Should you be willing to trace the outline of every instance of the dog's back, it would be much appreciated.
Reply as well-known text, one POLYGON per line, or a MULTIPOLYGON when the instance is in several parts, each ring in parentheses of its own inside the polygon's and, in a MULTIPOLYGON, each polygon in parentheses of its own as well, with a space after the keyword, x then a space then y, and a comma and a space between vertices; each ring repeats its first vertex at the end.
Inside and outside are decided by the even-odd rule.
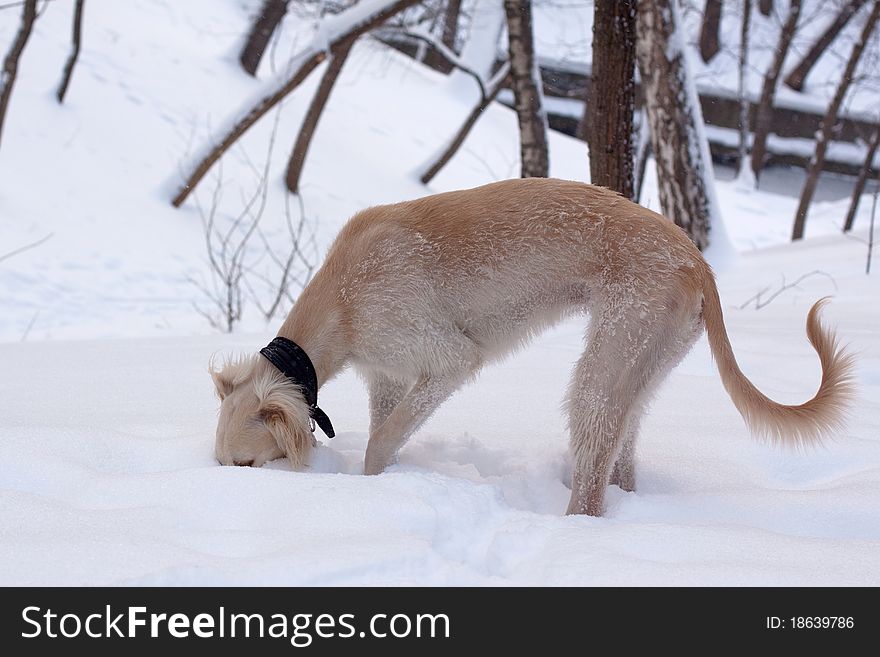
POLYGON ((584 311, 606 303, 609 293, 619 297, 627 294, 643 303, 664 302, 672 289, 687 287, 692 296, 699 293, 704 264, 699 252, 680 230, 664 218, 606 189, 580 183, 549 179, 528 179, 502 182, 362 211, 345 226, 328 255, 328 264, 343 281, 344 300, 359 312, 352 320, 382 338, 385 348, 412 353, 406 342, 439 352, 429 336, 442 335, 443 344, 453 344, 450 333, 459 333, 478 346, 483 362, 501 355, 570 312, 584 311))

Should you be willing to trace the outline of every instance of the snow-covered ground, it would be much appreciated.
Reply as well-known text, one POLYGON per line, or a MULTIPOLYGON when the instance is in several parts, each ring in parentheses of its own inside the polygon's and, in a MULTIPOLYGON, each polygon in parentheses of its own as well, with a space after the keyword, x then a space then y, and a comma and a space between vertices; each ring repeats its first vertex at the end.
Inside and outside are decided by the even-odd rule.
POLYGON ((579 354, 584 321, 572 321, 550 332, 519 356, 486 371, 476 383, 460 391, 403 450, 400 464, 379 477, 360 476, 368 420, 366 395, 358 378, 349 372, 322 389, 322 405, 332 416, 339 436, 323 444, 305 471, 293 472, 280 460, 260 469, 216 466, 211 449, 217 409, 205 365, 216 352, 252 351, 272 337, 270 333, 220 337, 26 343, 0 345, 2 417, 0 421, 0 582, 7 584, 200 584, 847 585, 880 585, 880 343, 875 281, 861 273, 863 245, 833 236, 747 255, 722 284, 730 335, 743 368, 761 388, 781 401, 798 402, 813 393, 818 381, 818 363, 803 335, 803 318, 813 298, 834 291, 829 281, 816 276, 761 310, 735 308, 760 288, 818 266, 834 277, 839 288, 826 316, 859 353, 860 401, 848 429, 825 448, 797 454, 752 442, 719 382, 704 339, 670 377, 649 412, 637 452, 638 492, 609 489, 607 518, 566 517, 568 458, 560 401, 571 365, 579 354))
MULTIPOLYGON (((0 584, 847 584, 880 585, 880 319, 876 275, 864 275, 870 197, 866 196, 852 237, 838 235, 848 199, 842 179, 826 177, 824 199, 811 210, 807 241, 787 245, 799 187, 798 174, 774 172, 762 192, 744 191, 722 171, 717 190, 728 233, 743 256, 720 271, 720 287, 732 343, 745 373, 763 390, 783 403, 804 401, 817 387, 819 365, 802 332, 807 309, 818 296, 833 295, 826 317, 859 354, 859 403, 845 432, 823 448, 799 454, 754 443, 720 385, 704 339, 672 374, 651 408, 637 452, 638 492, 609 491, 606 518, 566 517, 568 456, 560 399, 582 345, 585 317, 562 324, 455 395, 402 451, 400 463, 381 477, 360 477, 368 421, 365 390, 350 371, 324 387, 320 396, 337 429, 300 473, 278 460, 260 469, 218 467, 212 456, 217 404, 206 368, 213 355, 255 351, 273 336, 279 320, 266 325, 250 306, 240 333, 219 336, 192 307, 206 300, 189 279, 208 275, 201 222, 194 201, 175 211, 167 202, 175 167, 260 84, 240 73, 233 60, 248 15, 239 1, 89 0, 84 50, 63 108, 51 97, 67 50, 70 5, 50 2, 27 46, 0 148, 0 255, 50 234, 47 242, 0 263, 0 584), (741 306, 757 293, 819 270, 760 310, 741 306)), ((518 169, 514 116, 504 106, 492 106, 458 156, 427 190, 413 175, 470 109, 441 77, 370 41, 353 53, 320 127, 303 177, 303 200, 320 254, 347 217, 361 207, 516 176, 518 169)), ((236 215, 256 184, 251 165, 263 166, 275 116, 269 115, 224 162, 220 218, 236 215)), ((264 221, 268 234, 284 239, 282 171, 313 81, 286 103, 278 121, 264 221)), ((552 174, 577 180, 587 176, 586 147, 572 139, 551 136, 552 174)), ((279 64, 294 46, 290 24, 275 50, 279 64)), ((14 25, 7 10, 0 21, 0 49, 5 49, 14 25)), ((657 209, 656 186, 651 168, 643 201, 657 209)), ((213 187, 210 179, 198 198, 208 205, 213 187)))

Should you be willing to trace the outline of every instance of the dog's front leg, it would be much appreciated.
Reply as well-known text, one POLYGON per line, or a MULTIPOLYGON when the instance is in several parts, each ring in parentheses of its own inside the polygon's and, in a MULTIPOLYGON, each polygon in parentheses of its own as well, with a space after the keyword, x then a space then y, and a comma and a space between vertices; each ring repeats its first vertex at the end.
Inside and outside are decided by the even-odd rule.
POLYGON ((394 408, 382 424, 371 433, 366 452, 364 472, 369 475, 380 474, 395 458, 398 451, 405 442, 455 390, 465 378, 445 376, 443 377, 427 377, 420 379, 394 408))
POLYGON ((411 383, 393 379, 381 373, 372 373, 368 377, 370 416, 370 436, 374 435, 378 429, 402 400, 411 387, 411 383))

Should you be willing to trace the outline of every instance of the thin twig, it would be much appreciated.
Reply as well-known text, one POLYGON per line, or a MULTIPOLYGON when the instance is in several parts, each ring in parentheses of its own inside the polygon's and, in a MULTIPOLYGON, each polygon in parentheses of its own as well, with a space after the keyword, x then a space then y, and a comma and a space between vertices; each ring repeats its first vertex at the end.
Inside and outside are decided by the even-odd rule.
POLYGON ((834 278, 829 274, 820 270, 814 270, 801 276, 791 283, 786 283, 784 274, 782 277, 782 284, 775 292, 765 299, 762 296, 772 288, 768 287, 765 288, 739 306, 739 309, 744 309, 753 302, 755 303, 755 309, 758 310, 768 305, 781 294, 787 290, 798 287, 801 282, 810 277, 816 275, 824 276, 830 280, 836 291, 838 287, 834 278))
POLYGON ((434 35, 424 31, 408 30, 389 27, 375 30, 377 36, 381 37, 390 35, 401 36, 425 43, 434 49, 453 67, 472 77, 479 87, 481 101, 486 100, 487 86, 481 75, 468 66, 459 56, 434 35))
POLYGON ((25 342, 33 327, 40 313, 38 309, 35 313, 26 328, 21 338, 20 342, 25 342))
POLYGON ((222 228, 216 224, 224 186, 222 158, 218 164, 209 208, 203 205, 199 196, 195 196, 196 206, 202 220, 210 274, 209 282, 192 278, 188 279, 211 303, 206 309, 195 303, 194 307, 213 327, 231 333, 242 317, 246 295, 269 321, 285 300, 294 301, 289 289, 292 284, 302 285, 302 277, 293 273, 298 258, 305 266, 306 276, 310 276, 313 267, 303 252, 303 234, 306 214, 300 197, 300 220, 295 224, 290 212, 289 197, 285 194, 285 215, 292 246, 286 256, 280 258, 261 228, 261 222, 267 206, 271 164, 278 131, 281 110, 276 111, 263 164, 258 167, 245 151, 241 151, 241 159, 257 179, 256 187, 248 194, 242 193, 240 210, 222 228), (281 271, 278 280, 260 271, 260 265, 266 259, 281 271), (256 234, 264 248, 255 256, 248 245, 256 234), (262 300, 265 292, 259 293, 254 281, 271 290, 270 302, 265 305, 262 300))
POLYGON ((52 237, 55 233, 49 233, 49 234, 34 242, 18 248, 6 254, 0 255, 0 262, 1 262, 23 252, 36 247, 44 243, 52 237))

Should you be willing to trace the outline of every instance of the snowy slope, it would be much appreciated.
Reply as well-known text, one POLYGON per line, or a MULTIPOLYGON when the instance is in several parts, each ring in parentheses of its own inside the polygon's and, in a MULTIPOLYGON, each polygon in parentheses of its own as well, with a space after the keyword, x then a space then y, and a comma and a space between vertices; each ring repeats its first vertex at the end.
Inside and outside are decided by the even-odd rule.
POLYGON ((861 243, 833 236, 743 257, 741 270, 721 280, 731 339, 744 369, 762 389, 783 401, 803 401, 817 386, 818 364, 803 335, 803 321, 811 300, 828 292, 826 281, 810 279, 761 310, 735 308, 763 286, 775 284, 780 270, 794 277, 817 260, 835 278, 840 289, 826 315, 860 354, 860 404, 847 431, 825 448, 799 454, 754 443, 725 395, 703 339, 662 389, 647 418, 637 454, 638 492, 626 494, 611 488, 606 519, 562 516, 568 498, 566 440, 559 404, 569 369, 580 349, 583 319, 555 328, 522 354, 485 372, 476 383, 459 392, 403 450, 400 464, 378 477, 360 476, 368 420, 365 390, 350 372, 322 389, 322 405, 332 416, 339 435, 318 450, 306 472, 291 472, 281 460, 259 469, 216 466, 211 452, 216 407, 205 365, 215 352, 252 351, 271 335, 46 343, 0 346, 3 458, 0 462, 0 580, 3 584, 465 584, 880 585, 880 336, 876 285, 851 265, 864 256, 861 243))
MULTIPOLYGON (((205 368, 213 355, 255 350, 273 336, 279 321, 266 325, 250 306, 240 334, 219 336, 192 307, 205 299, 189 279, 207 275, 201 220, 194 200, 178 211, 167 203, 176 168, 260 84, 241 73, 233 59, 248 15, 239 0, 89 0, 84 49, 64 107, 52 95, 66 55, 71 3, 50 2, 27 48, 0 147, 0 255, 50 234, 48 241, 0 264, 0 584, 22 584, 880 584, 880 374, 877 285, 863 274, 869 197, 865 196, 854 237, 838 237, 846 200, 826 200, 812 208, 804 244, 786 245, 796 202, 797 176, 778 178, 778 193, 745 191, 721 181, 717 190, 727 230, 743 257, 722 271, 720 282, 731 339, 743 368, 763 390, 784 402, 803 401, 817 386, 818 364, 802 333, 805 314, 816 297, 836 294, 827 316, 859 353, 860 403, 846 432, 826 448, 798 455, 753 443, 723 391, 703 340, 669 380, 647 418, 637 456, 639 492, 609 491, 607 519, 567 518, 567 443, 560 403, 569 372, 580 351, 585 319, 565 323, 455 395, 404 450, 399 465, 381 477, 360 477, 367 425, 366 394, 351 372, 322 389, 322 402, 340 434, 317 452, 306 471, 294 473, 281 461, 259 469, 217 467, 212 451, 217 406, 205 368), (759 291, 821 269, 760 311, 738 307, 759 291)), ((493 104, 453 163, 426 190, 413 175, 469 112, 468 102, 443 77, 367 40, 352 54, 318 131, 303 179, 303 200, 319 255, 348 216, 363 207, 517 175, 516 119, 508 109, 493 104)), ((234 217, 255 187, 276 117, 270 114, 223 163, 219 217, 234 217)), ((284 239, 282 173, 314 78, 287 102, 278 118, 264 220, 269 238, 284 239)), ((588 170, 584 145, 553 133, 550 143, 553 175, 584 180, 588 170)), ((274 51, 279 66, 309 30, 292 19, 274 51)), ((5 49, 14 27, 9 10, 0 14, 0 48, 5 49)), ((658 208, 651 166, 643 202, 658 208)), ((210 175, 198 201, 208 206, 215 186, 210 175)))
MULTIPOLYGON (((0 264, 0 340, 76 338, 122 335, 192 334, 212 331, 192 305, 207 306, 204 296, 191 279, 206 281, 208 267, 197 200, 207 209, 221 179, 220 220, 238 215, 260 181, 252 168, 263 169, 276 117, 278 122, 263 223, 270 238, 285 239, 283 208, 286 194, 281 181, 298 127, 318 78, 314 76, 285 104, 281 113, 266 116, 206 179, 196 195, 179 211, 169 205, 180 167, 260 85, 241 71, 234 57, 249 19, 240 1, 190 0, 186 2, 93 0, 85 13, 83 51, 64 107, 52 98, 67 52, 71 3, 54 3, 41 15, 22 59, 0 151, 0 255, 51 234, 47 243, 0 264)), ((443 77, 370 40, 360 42, 343 73, 313 143, 301 185, 304 208, 321 254, 344 221, 361 208, 519 175, 515 114, 500 105, 492 105, 455 161, 426 188, 417 181, 416 170, 449 139, 470 111, 472 100, 447 93, 443 77)), ((562 135, 552 134, 553 176, 583 180, 588 174, 585 145, 562 135)), ((288 28, 276 49, 279 67, 303 41, 296 23, 288 28)), ((7 10, 0 17, 0 49, 12 38, 15 14, 7 10)), ((245 316, 252 327, 262 327, 257 312, 245 316)))

